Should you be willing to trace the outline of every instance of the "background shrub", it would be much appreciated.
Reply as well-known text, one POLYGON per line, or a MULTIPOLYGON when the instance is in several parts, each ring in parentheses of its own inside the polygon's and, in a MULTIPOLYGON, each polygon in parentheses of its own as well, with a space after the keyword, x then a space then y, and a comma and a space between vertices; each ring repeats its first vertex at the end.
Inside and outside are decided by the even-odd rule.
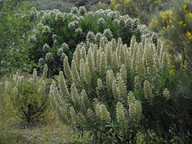
POLYGON ((136 35, 135 36, 138 42, 141 41, 142 36, 152 37, 155 44, 157 40, 156 34, 149 31, 145 25, 141 25, 137 19, 131 19, 128 15, 120 16, 118 12, 114 12, 110 10, 99 10, 94 13, 92 12, 86 12, 86 8, 80 6, 79 11, 77 8, 73 8, 70 13, 62 13, 57 10, 37 12, 41 19, 40 23, 37 24, 29 38, 29 41, 31 45, 29 55, 30 55, 30 59, 37 63, 39 62, 43 64, 46 63, 49 65, 50 73, 49 71, 50 76, 59 73, 63 68, 62 62, 66 54, 68 57, 71 63, 72 55, 77 45, 84 42, 87 50, 90 42, 97 42, 98 46, 102 36, 106 40, 111 40, 111 38, 116 38, 121 37, 123 42, 129 45, 132 35, 136 35))
POLYGON ((150 19, 151 19, 151 15, 157 10, 161 10, 165 8, 168 3, 169 5, 170 0, 111 0, 111 3, 109 5, 105 3, 105 0, 101 0, 103 1, 99 2, 99 6, 104 9, 110 8, 110 9, 118 11, 122 14, 127 14, 131 16, 133 18, 137 18, 141 21, 140 22, 147 25, 150 19))
POLYGON ((52 1, 54 0, 32 0, 31 3, 31 4, 34 8, 35 6, 38 11, 43 10, 49 10, 58 9, 62 12, 70 12, 71 8, 74 7, 74 4, 70 2, 67 2, 64 0, 65 1, 57 0, 52 1))

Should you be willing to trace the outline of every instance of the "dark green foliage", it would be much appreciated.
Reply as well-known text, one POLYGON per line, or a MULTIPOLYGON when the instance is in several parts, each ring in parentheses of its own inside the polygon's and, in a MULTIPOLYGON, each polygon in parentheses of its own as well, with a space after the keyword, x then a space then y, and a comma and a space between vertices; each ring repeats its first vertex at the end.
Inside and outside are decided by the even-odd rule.
POLYGON ((30 6, 28 2, 19 2, 16 0, 5 0, 2 2, 0 2, 0 54, 0 75, 1 75, 14 70, 22 67, 23 70, 26 70, 31 69, 31 62, 28 58, 28 54, 25 48, 23 47, 28 47, 27 43, 25 42, 27 41, 26 37, 29 33, 29 32, 32 28, 35 21, 35 19, 29 14, 32 14, 30 10, 29 12, 30 6))

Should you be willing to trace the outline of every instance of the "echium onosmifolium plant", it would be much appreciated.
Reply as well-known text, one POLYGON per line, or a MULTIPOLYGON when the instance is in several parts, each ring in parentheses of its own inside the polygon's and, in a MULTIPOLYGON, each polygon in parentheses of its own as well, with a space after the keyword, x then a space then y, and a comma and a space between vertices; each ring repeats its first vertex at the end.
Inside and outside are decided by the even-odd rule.
MULTIPOLYGON (((59 116, 64 123, 71 125, 82 131, 87 130, 94 134, 94 138, 96 138, 100 132, 101 139, 106 140, 105 137, 110 137, 112 133, 110 130, 114 130, 119 127, 118 131, 123 134, 124 140, 119 139, 120 135, 116 134, 116 141, 120 140, 120 142, 133 141, 125 136, 129 132, 130 136, 136 137, 135 133, 140 125, 139 121, 142 116, 142 109, 141 102, 135 96, 133 90, 135 89, 134 84, 129 78, 128 72, 133 72, 137 87, 142 88, 147 101, 153 99, 153 91, 149 82, 158 77, 158 73, 162 73, 162 67, 154 67, 157 65, 151 65, 158 61, 159 61, 159 65, 164 65, 164 61, 160 59, 161 55, 157 54, 155 47, 151 40, 143 38, 145 42, 137 43, 134 36, 132 38, 130 48, 123 44, 120 38, 117 43, 113 39, 107 43, 102 42, 99 47, 95 44, 91 43, 87 52, 84 46, 78 45, 73 55, 72 63, 70 67, 67 55, 64 60, 64 74, 61 70, 59 74, 59 83, 57 86, 54 81, 51 87, 50 96, 53 105, 58 112, 59 116), (155 69, 155 74, 150 74, 149 68, 155 69), (152 58, 147 58, 148 55, 152 58), (136 59, 133 62, 132 59, 136 59)), ((164 95, 168 96, 167 90, 164 90, 164 95)), ((163 52, 161 53, 165 54, 167 53, 163 52)))
POLYGON ((54 74, 58 74, 63 67, 62 63, 66 54, 71 64, 73 54, 78 44, 84 43, 87 51, 90 43, 95 43, 99 45, 102 36, 105 43, 113 38, 117 40, 119 36, 122 38, 122 42, 127 44, 129 47, 130 41, 132 36, 135 35, 137 43, 139 42, 142 36, 152 37, 156 38, 154 34, 147 29, 146 26, 139 24, 137 20, 131 18, 127 15, 121 17, 118 12, 110 10, 99 10, 95 12, 86 12, 86 9, 83 7, 78 8, 72 8, 71 13, 63 13, 58 10, 49 10, 38 12, 37 10, 37 19, 39 19, 38 23, 34 27, 34 28, 29 36, 29 43, 30 47, 29 54, 29 58, 36 63, 40 62, 41 66, 42 64, 47 63, 49 67, 49 76, 53 76, 54 74), (64 42, 68 45, 68 49, 60 49, 62 46, 64 42), (117 27, 115 26, 116 24, 118 24, 117 27))
POLYGON ((44 65, 44 69, 43 73, 41 77, 38 76, 35 68, 31 77, 27 77, 20 75, 17 71, 17 73, 13 75, 12 80, 8 81, 5 82, 5 93, 8 98, 9 96, 10 103, 12 104, 12 108, 13 108, 16 115, 24 121, 29 122, 27 123, 32 123, 36 121, 40 120, 44 117, 45 117, 49 110, 49 98, 46 83, 47 73, 47 69, 48 71, 47 65, 44 65))

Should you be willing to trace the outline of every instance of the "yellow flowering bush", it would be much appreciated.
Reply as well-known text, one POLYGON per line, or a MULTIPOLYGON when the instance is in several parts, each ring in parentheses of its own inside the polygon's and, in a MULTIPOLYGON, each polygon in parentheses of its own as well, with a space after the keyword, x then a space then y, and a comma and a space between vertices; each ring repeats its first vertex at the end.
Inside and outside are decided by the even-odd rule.
POLYGON ((159 33, 159 34, 164 42, 162 43, 168 47, 168 51, 171 53, 171 57, 169 59, 172 63, 172 69, 171 73, 173 73, 175 69, 184 68, 185 66, 186 70, 190 70, 192 67, 192 48, 191 50, 192 44, 192 1, 186 0, 178 0, 173 2, 173 7, 172 7, 168 10, 161 12, 159 12, 159 15, 153 19, 149 25, 150 28, 159 33))

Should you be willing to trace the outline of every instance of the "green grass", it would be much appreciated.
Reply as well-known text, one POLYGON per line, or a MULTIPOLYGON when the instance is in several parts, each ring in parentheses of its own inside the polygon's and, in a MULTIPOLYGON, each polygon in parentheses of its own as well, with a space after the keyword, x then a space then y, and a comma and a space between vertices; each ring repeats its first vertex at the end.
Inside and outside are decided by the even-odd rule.
POLYGON ((69 2, 62 1, 56 0, 34 0, 32 1, 31 2, 32 6, 36 7, 37 10, 47 10, 58 9, 62 12, 70 12, 72 7, 74 7, 74 4, 69 2))

